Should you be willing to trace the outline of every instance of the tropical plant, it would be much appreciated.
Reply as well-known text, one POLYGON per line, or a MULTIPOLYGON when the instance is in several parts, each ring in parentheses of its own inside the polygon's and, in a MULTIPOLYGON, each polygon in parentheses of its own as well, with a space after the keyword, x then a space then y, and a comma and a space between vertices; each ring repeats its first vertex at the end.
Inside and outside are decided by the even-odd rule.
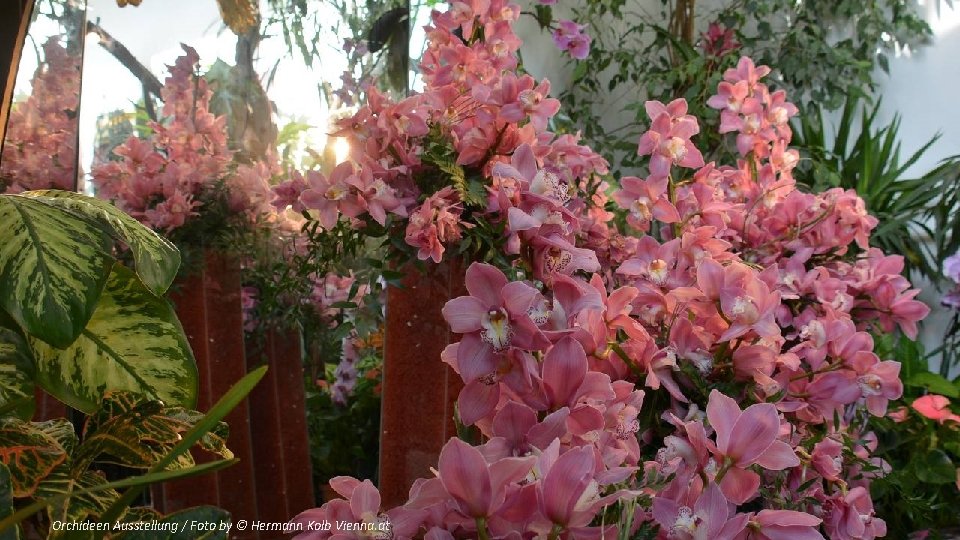
POLYGON ((863 200, 869 212, 881 221, 871 236, 871 244, 888 252, 904 255, 906 276, 913 270, 934 282, 939 281, 942 262, 949 252, 939 251, 940 227, 960 228, 960 202, 956 195, 960 186, 960 176, 947 174, 960 164, 956 158, 949 158, 932 170, 915 178, 906 178, 906 172, 923 157, 941 135, 934 135, 905 159, 901 161, 900 115, 895 115, 886 125, 880 125, 878 118, 881 103, 867 104, 855 93, 846 99, 835 130, 828 126, 826 109, 815 106, 813 114, 800 116, 791 142, 802 154, 795 175, 796 179, 817 192, 833 188, 854 189, 863 200), (949 224, 937 219, 938 215, 949 216, 949 224))
MULTIPOLYGON (((261 369, 245 377, 205 415, 191 410, 197 398, 197 372, 192 353, 171 305, 162 296, 176 275, 180 257, 174 246, 110 204, 74 193, 50 190, 0 195, 0 283, 0 478, 0 530, 5 537, 18 537, 15 525, 30 517, 28 529, 58 538, 62 533, 50 527, 51 523, 97 519, 110 524, 141 521, 158 515, 146 509, 128 509, 142 485, 208 472, 234 463, 225 443, 227 428, 220 420, 249 392, 266 370, 261 369), (88 416, 79 435, 67 419, 28 423, 33 411, 34 388, 38 387, 88 416), (99 468, 106 462, 146 471, 143 475, 110 482, 99 468), (188 452, 193 446, 221 456, 221 460, 197 466, 188 452), (121 263, 121 259, 134 261, 135 271, 121 263), (41 511, 44 518, 30 518, 41 511)), ((223 511, 201 507, 190 514, 228 520, 223 511)))
POLYGON ((175 277, 180 257, 174 246, 110 204, 77 194, 50 190, 0 196, 0 221, 6 225, 0 233, 0 306, 3 310, 6 358, 18 358, 21 373, 31 374, 3 384, 4 411, 16 409, 26 414, 25 402, 32 399, 35 384, 70 406, 87 413, 96 411, 105 391, 129 391, 175 406, 193 407, 197 391, 197 372, 192 353, 171 305, 161 296, 175 277), (126 246, 135 265, 135 272, 120 263, 114 246, 119 242, 126 246))

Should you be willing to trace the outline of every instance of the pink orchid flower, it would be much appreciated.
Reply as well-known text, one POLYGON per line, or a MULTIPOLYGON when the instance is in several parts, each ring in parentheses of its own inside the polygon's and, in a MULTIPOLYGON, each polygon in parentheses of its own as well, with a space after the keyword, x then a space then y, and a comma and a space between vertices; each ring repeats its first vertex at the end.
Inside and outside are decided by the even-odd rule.
POLYGON ((438 468, 439 478, 446 491, 453 500, 458 511, 469 518, 482 519, 495 514, 502 507, 507 495, 507 486, 525 478, 536 462, 536 457, 503 458, 489 465, 478 449, 457 438, 453 438, 444 445, 440 455, 438 468))
POLYGON ((719 339, 725 341, 738 337, 752 330, 762 337, 771 338, 779 337, 781 331, 775 320, 775 311, 780 302, 779 292, 771 292, 769 287, 756 277, 756 273, 744 264, 735 262, 725 267, 712 259, 704 259, 697 268, 697 284, 707 297, 719 301, 721 310, 731 324, 719 339))
POLYGON ((734 540, 747 524, 748 514, 736 514, 730 517, 730 504, 716 484, 711 483, 696 500, 692 509, 688 506, 684 506, 671 499, 663 497, 655 497, 653 503, 653 518, 660 524, 662 532, 666 533, 666 537, 679 540, 734 540))
POLYGON ((503 272, 488 264, 474 263, 467 270, 465 280, 466 287, 470 295, 456 298, 447 302, 442 311, 453 332, 464 334, 457 351, 458 365, 461 376, 468 382, 479 377, 491 375, 496 369, 496 357, 512 346, 528 349, 543 349, 550 343, 531 318, 529 313, 539 294, 537 290, 523 282, 509 282, 503 272))
POLYGON ((666 197, 668 179, 664 176, 653 176, 645 181, 636 177, 628 176, 621 179, 621 189, 613 193, 614 200, 623 207, 629 210, 627 221, 633 226, 642 231, 647 231, 652 220, 667 224, 679 222, 680 216, 676 209, 666 197))
POLYGON ((755 493, 761 478, 754 472, 746 469, 754 463, 768 470, 780 470, 800 465, 799 459, 788 444, 779 440, 780 421, 776 406, 768 403, 753 404, 742 411, 736 401, 714 389, 710 395, 707 407, 707 417, 716 434, 716 454, 721 471, 726 471, 719 483, 725 496, 732 502, 740 504, 750 499, 755 493))
POLYGON ((381 500, 380 493, 370 480, 360 481, 351 477, 341 476, 330 479, 330 485, 338 494, 347 499, 335 499, 326 503, 322 507, 301 512, 290 522, 303 527, 304 532, 295 536, 295 540, 324 540, 328 538, 339 540, 361 540, 370 536, 365 532, 344 531, 342 526, 325 531, 315 531, 309 528, 311 524, 331 522, 357 524, 357 531, 364 527, 376 530, 380 527, 387 526, 396 538, 409 538, 416 534, 426 516, 424 511, 402 507, 398 507, 386 512, 380 512, 381 500))
POLYGON ((669 175, 671 166, 675 165, 688 168, 698 168, 704 166, 704 161, 701 153, 691 141, 691 137, 699 132, 699 127, 695 118, 686 114, 687 108, 686 101, 680 98, 665 106, 659 101, 647 101, 646 109, 652 121, 650 130, 642 135, 637 150, 638 155, 651 155, 650 172, 652 176, 665 177, 669 175))
MULTIPOLYGON (((350 162, 344 162, 335 167, 328 179, 318 171, 307 171, 306 181, 309 186, 300 193, 300 203, 303 208, 318 211, 320 224, 327 230, 333 229, 344 206, 352 203, 352 199, 350 180, 354 175, 354 165, 350 162)), ((359 210, 356 205, 352 204, 353 210, 359 210)))
POLYGON ((748 522, 744 530, 734 540, 823 540, 823 537, 817 529, 822 520, 808 513, 786 510, 762 510, 755 515, 751 514, 748 522))

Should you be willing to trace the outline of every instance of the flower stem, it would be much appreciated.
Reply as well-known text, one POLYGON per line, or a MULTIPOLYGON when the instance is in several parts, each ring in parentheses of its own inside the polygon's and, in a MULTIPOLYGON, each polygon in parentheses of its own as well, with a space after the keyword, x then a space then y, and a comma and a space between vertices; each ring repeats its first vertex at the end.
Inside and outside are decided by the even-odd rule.
POLYGON ((554 525, 550 532, 548 536, 548 540, 557 540, 559 537, 560 532, 561 534, 563 527, 558 524, 554 524, 554 525))
POLYGON ((479 517, 475 519, 478 532, 478 540, 490 540, 489 533, 487 530, 485 518, 479 517))

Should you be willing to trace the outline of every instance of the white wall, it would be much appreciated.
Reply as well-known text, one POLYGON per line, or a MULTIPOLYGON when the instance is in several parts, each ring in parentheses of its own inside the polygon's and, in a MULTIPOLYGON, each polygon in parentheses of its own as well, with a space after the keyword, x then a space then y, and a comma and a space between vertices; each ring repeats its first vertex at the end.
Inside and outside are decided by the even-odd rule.
MULTIPOLYGON (((878 94, 882 99, 881 120, 888 121, 898 112, 902 118, 900 133, 904 155, 908 156, 939 131, 943 136, 907 173, 911 176, 918 176, 933 168, 943 159, 960 153, 960 104, 958 100, 960 85, 960 3, 952 9, 943 2, 926 0, 926 17, 935 33, 933 43, 916 51, 908 51, 890 60, 890 76, 879 72, 876 78, 881 85, 878 94)), ((929 351, 941 345, 952 312, 939 304, 940 294, 932 284, 915 280, 916 285, 924 288, 920 298, 934 310, 923 326, 921 338, 929 351)), ((955 367, 953 375, 960 374, 960 370, 955 367)))

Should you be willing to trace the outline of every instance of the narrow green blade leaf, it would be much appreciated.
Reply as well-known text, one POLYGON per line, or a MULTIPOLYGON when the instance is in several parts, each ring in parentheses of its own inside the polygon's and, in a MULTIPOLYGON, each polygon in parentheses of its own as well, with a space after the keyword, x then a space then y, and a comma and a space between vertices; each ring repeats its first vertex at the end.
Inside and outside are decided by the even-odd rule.
POLYGON ((182 328, 171 306, 165 299, 154 296, 129 269, 117 263, 112 273, 92 319, 75 343, 65 350, 56 349, 39 342, 32 342, 37 355, 38 383, 51 394, 71 406, 89 414, 95 411, 107 391, 132 391, 172 406, 194 407, 197 393, 197 367, 182 328))
MULTIPOLYGON (((219 470, 235 464, 238 460, 233 459, 206 463, 187 469, 180 469, 146 474, 121 480, 83 487, 75 490, 69 494, 59 493, 49 498, 37 501, 23 508, 6 518, 0 520, 0 531, 16 524, 49 506, 56 506, 68 497, 74 497, 109 490, 114 490, 136 486, 142 486, 205 474, 219 470)), ((113 522, 118 518, 114 517, 109 520, 102 518, 101 521, 113 522)))
POLYGON ((181 260, 180 253, 173 243, 169 241, 106 201, 71 192, 52 190, 25 192, 23 196, 34 197, 47 204, 68 210, 72 213, 92 219, 106 228, 113 237, 129 246, 133 254, 137 274, 146 286, 157 295, 163 294, 175 279, 181 260))
POLYGON ((0 304, 26 332, 54 346, 65 347, 73 342, 89 321, 108 276, 113 260, 109 253, 113 243, 108 235, 88 221, 63 210, 53 208, 36 200, 19 195, 0 195, 0 279, 0 304))
MULTIPOLYGON (((134 468, 147 469, 167 454, 181 439, 181 434, 187 432, 204 415, 177 407, 164 408, 162 403, 152 400, 145 400, 129 392, 109 393, 98 411, 88 418, 83 430, 83 442, 73 455, 74 468, 84 468, 95 460, 100 463, 108 462, 134 468)), ((226 424, 221 422, 199 442, 200 448, 217 454, 226 459, 232 458, 233 454, 226 446, 226 440, 229 432, 226 424)), ((183 453, 169 468, 188 468, 195 464, 190 453, 183 453)))
MULTIPOLYGON (((165 458, 160 460, 152 467, 150 471, 161 471, 176 460, 178 456, 186 452, 209 432, 234 408, 243 400, 263 377, 267 371, 267 366, 262 366, 246 374, 242 379, 232 386, 191 430, 185 434, 179 444, 170 451, 165 458)), ((140 492, 140 487, 126 491, 101 517, 102 522, 116 520, 140 492)))

